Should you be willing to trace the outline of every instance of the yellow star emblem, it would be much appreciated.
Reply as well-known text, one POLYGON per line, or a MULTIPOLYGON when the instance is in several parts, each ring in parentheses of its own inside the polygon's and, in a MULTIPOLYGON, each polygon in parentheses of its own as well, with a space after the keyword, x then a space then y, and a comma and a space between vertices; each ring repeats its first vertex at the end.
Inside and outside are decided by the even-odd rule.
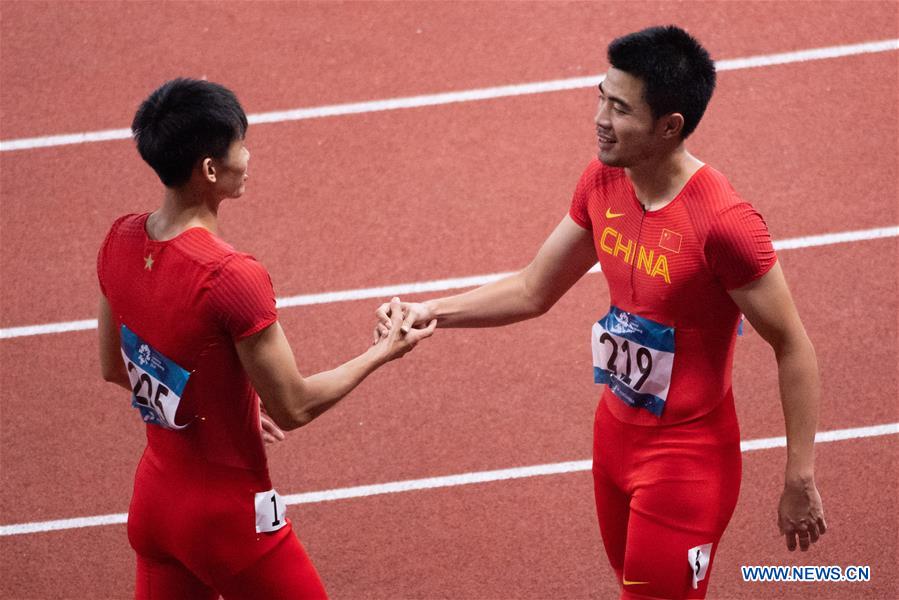
POLYGON ((153 263, 154 261, 152 257, 152 254, 149 254, 148 256, 144 258, 145 264, 145 270, 152 270, 153 263))

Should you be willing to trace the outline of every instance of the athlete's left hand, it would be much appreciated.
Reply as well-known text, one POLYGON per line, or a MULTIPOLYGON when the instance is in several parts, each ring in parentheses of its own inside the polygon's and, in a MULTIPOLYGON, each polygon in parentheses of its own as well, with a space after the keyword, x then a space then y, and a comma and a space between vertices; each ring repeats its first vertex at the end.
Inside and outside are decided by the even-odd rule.
POLYGON ((273 444, 282 441, 286 438, 285 434, 266 413, 260 401, 260 427, 263 441, 267 445, 273 444))
POLYGON ((807 551, 812 543, 816 543, 827 530, 821 498, 813 480, 801 482, 787 482, 780 499, 778 510, 778 526, 781 532, 785 537, 788 550, 793 552, 797 547, 797 541, 800 550, 807 551))

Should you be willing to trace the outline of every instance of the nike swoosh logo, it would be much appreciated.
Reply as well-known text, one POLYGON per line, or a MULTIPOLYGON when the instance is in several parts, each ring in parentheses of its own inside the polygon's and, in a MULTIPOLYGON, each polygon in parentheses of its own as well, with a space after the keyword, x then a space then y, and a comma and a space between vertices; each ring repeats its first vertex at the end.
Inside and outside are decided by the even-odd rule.
POLYGON ((606 218, 609 219, 617 218, 625 215, 623 214, 625 213, 613 213, 610 208, 607 208, 605 215, 606 218))
POLYGON ((633 585, 647 584, 650 582, 634 581, 629 581, 625 578, 624 577, 622 582, 624 586, 633 585))

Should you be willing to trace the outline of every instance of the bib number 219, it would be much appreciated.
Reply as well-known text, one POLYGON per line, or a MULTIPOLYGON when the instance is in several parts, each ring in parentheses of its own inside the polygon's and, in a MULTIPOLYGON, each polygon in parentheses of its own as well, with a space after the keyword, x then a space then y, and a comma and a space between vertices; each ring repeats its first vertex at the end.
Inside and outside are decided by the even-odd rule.
POLYGON ((609 313, 594 324, 592 335, 594 378, 596 383, 606 384, 615 395, 629 406, 647 410, 659 418, 664 409, 670 384, 674 358, 674 328, 612 306, 609 313))
POLYGON ((636 348, 634 360, 632 360, 631 343, 626 339, 621 343, 620 348, 624 365, 621 373, 617 373, 617 364, 619 357, 619 345, 615 338, 607 332, 603 332, 598 340, 602 343, 609 345, 606 369, 610 374, 619 376, 622 382, 632 387, 635 391, 639 391, 652 371, 652 354, 647 348, 635 344, 636 348), (632 376, 632 362, 635 362, 640 375, 634 383, 632 376))

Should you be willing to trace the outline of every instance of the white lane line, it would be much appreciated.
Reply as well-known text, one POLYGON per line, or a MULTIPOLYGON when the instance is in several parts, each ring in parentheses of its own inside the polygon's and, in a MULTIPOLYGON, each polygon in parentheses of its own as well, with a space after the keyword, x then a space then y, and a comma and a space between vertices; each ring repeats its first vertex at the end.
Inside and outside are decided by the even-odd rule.
POLYGON ((96 329, 99 322, 95 319, 61 322, 38 325, 22 326, 0 329, 0 339, 40 335, 86 330, 96 329))
MULTIPOLYGON (((274 123, 440 105, 587 88, 598 85, 604 75, 598 75, 441 93, 398 98, 251 114, 247 117, 251 124, 274 123)), ((864 54, 899 50, 899 38, 860 43, 716 61, 718 71, 736 70, 836 58, 864 54)), ((112 129, 90 132, 33 137, 0 141, 0 152, 114 140, 131 138, 130 129, 112 129)))
MULTIPOLYGON (((514 272, 497 273, 411 283, 285 297, 276 299, 276 304, 279 309, 292 307, 331 303, 423 293, 444 291, 479 286, 504 278, 514 272)), ((790 238, 774 242, 774 249, 785 250, 814 247, 899 236, 899 226, 886 227, 790 238)), ((35 325, 11 327, 0 329, 0 339, 4 339, 97 329, 97 319, 81 320, 35 325)), ((589 273, 600 273, 599 263, 591 269, 589 273)))
MULTIPOLYGON (((316 503, 381 495, 525 478, 588 471, 592 468, 592 459, 536 465, 522 467, 427 478, 295 494, 284 496, 285 503, 289 505, 316 503)), ((117 513, 97 516, 15 524, 0 526, 0 536, 10 536, 127 523, 127 513, 117 513)), ((872 426, 818 432, 815 443, 821 443, 899 434, 899 422, 872 426)), ((741 452, 783 447, 787 446, 785 436, 741 441, 741 452)))
POLYGON ((899 50, 899 38, 878 41, 811 49, 782 53, 716 61, 716 70, 721 71, 745 69, 836 58, 864 54, 899 50))

